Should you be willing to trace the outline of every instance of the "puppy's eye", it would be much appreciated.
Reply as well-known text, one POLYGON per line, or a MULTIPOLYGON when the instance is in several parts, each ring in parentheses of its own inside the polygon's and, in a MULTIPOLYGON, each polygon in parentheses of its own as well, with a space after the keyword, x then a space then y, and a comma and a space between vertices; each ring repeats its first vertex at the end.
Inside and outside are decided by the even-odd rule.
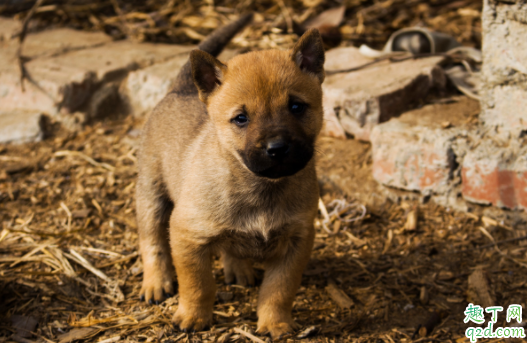
POLYGON ((238 115, 234 118, 231 121, 236 124, 236 125, 240 127, 244 126, 248 123, 248 119, 249 120, 247 116, 243 114, 239 114, 241 115, 238 115))
POLYGON ((304 113, 306 106, 305 104, 297 101, 296 101, 289 103, 289 109, 292 114, 296 114, 296 115, 304 113))

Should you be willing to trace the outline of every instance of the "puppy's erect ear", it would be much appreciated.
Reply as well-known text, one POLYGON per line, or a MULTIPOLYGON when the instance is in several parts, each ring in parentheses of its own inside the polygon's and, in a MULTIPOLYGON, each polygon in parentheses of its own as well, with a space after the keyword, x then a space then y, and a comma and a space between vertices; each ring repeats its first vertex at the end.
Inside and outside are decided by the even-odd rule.
POLYGON ((200 100, 206 103, 209 96, 215 89, 221 85, 227 66, 208 53, 201 50, 193 50, 190 54, 190 59, 192 70, 192 74, 194 81, 199 93, 200 100))
POLYGON ((318 29, 310 29, 304 33, 294 47, 293 47, 291 56, 293 60, 304 72, 311 73, 317 76, 321 83, 324 81, 325 75, 323 66, 325 59, 323 42, 318 29))

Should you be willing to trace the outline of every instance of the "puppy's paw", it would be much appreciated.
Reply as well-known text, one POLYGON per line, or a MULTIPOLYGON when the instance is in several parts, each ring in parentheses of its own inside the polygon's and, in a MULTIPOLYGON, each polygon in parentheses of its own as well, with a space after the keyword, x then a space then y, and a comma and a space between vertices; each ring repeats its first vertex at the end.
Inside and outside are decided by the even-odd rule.
POLYGON ((166 298, 173 296, 174 292, 173 282, 171 273, 167 275, 165 274, 157 273, 153 275, 149 275, 145 273, 140 294, 140 298, 150 304, 158 304, 162 302, 166 298))
POLYGON ((299 325, 292 320, 288 321, 270 322, 272 321, 266 322, 262 322, 264 321, 259 320, 258 325, 258 330, 257 328, 258 333, 262 334, 266 334, 266 333, 270 334, 273 340, 278 339, 284 336, 289 334, 293 334, 295 331, 299 329, 299 325))
POLYGON ((177 310, 172 319, 173 325, 178 325, 180 329, 185 332, 201 331, 209 326, 212 321, 212 311, 208 311, 203 309, 195 308, 197 309, 187 309, 180 305, 177 310))
POLYGON ((223 258, 225 281, 226 284, 231 284, 235 283, 242 286, 254 286, 255 280, 254 270, 252 266, 252 262, 249 260, 238 259, 230 257, 226 257, 228 258, 223 258))

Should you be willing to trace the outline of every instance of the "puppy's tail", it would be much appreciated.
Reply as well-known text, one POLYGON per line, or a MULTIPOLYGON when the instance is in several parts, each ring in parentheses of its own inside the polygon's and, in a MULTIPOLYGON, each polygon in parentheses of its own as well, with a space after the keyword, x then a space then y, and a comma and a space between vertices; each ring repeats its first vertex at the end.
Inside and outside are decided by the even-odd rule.
MULTIPOLYGON (((253 15, 254 14, 250 13, 242 16, 237 20, 214 31, 203 41, 198 46, 199 49, 208 53, 215 57, 219 55, 224 48, 235 35, 248 24, 252 21, 253 15)), ((174 86, 171 92, 186 95, 197 94, 197 90, 193 81, 190 60, 185 63, 185 64, 180 71, 174 83, 174 86)))

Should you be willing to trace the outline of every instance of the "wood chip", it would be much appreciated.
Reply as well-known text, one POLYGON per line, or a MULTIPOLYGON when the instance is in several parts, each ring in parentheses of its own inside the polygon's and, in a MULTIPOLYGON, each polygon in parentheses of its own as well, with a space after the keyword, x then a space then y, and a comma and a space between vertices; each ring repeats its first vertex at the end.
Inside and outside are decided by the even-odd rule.
POLYGON ((351 308, 354 304, 353 300, 341 289, 336 285, 334 281, 330 279, 328 282, 328 284, 325 289, 333 301, 340 307, 344 309, 347 308, 351 308))
POLYGON ((475 304, 479 305, 485 308, 491 306, 495 306, 495 297, 492 290, 491 290, 488 278, 484 270, 478 268, 469 276, 468 281, 468 288, 467 293, 468 301, 475 304))
POLYGON ((266 342, 259 338, 239 328, 234 328, 233 331, 238 333, 250 339, 254 342, 259 343, 266 343, 266 342))

